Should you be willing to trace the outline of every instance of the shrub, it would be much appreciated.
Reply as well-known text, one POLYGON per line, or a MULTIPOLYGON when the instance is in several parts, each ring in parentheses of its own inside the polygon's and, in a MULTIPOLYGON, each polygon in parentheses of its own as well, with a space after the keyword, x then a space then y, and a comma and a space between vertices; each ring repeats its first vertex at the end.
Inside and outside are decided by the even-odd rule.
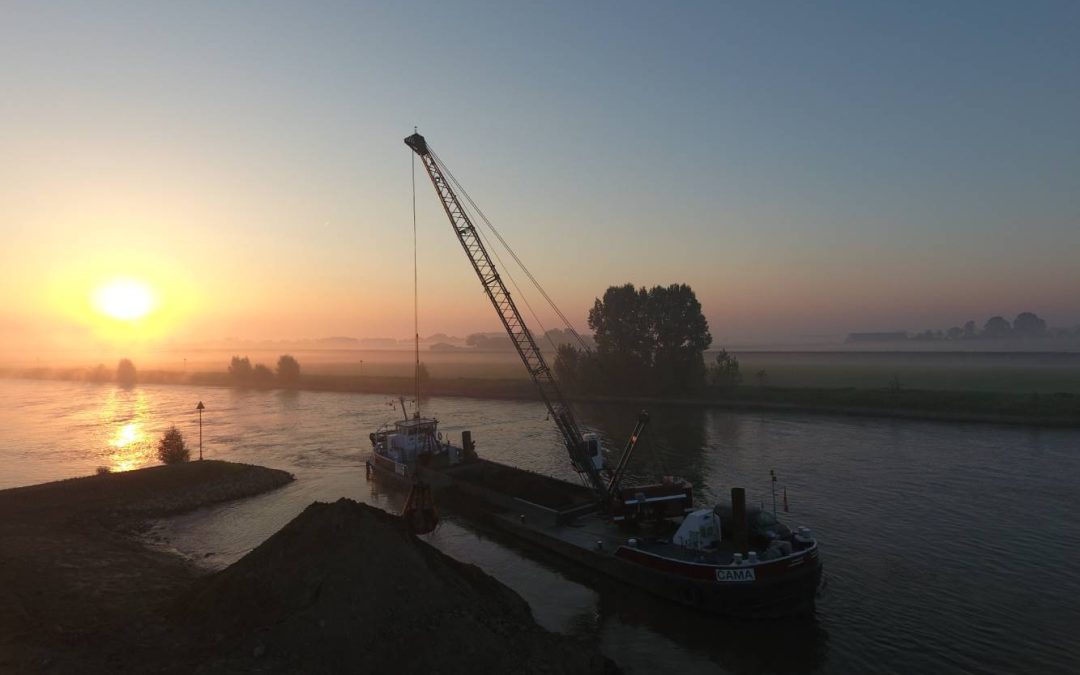
POLYGON ((106 466, 98 466, 94 472, 98 475, 106 475, 111 473, 110 467, 106 466))
POLYGON ((185 462, 190 459, 190 454, 180 431, 175 426, 171 426, 165 433, 158 443, 158 457, 164 464, 171 464, 185 462))
POLYGON ((713 385, 720 386, 733 386, 741 384, 742 380, 739 362, 736 356, 729 354, 726 350, 722 349, 716 358, 716 361, 710 370, 710 378, 713 385))

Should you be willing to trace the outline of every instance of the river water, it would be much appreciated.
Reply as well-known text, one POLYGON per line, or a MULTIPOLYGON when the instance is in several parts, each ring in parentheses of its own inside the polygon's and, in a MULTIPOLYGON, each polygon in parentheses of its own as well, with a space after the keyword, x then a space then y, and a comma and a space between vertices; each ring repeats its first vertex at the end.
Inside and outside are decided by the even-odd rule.
MULTIPOLYGON (((790 524, 812 526, 822 546, 827 581, 815 618, 785 622, 737 622, 689 613, 622 586, 585 577, 575 569, 532 558, 509 542, 476 532, 449 515, 427 540, 452 556, 476 564, 523 595, 545 628, 585 636, 629 672, 1080 672, 1080 573, 1072 556, 1080 552, 1080 431, 1072 430, 656 407, 631 474, 674 473, 693 480, 701 504, 722 500, 732 486, 746 486, 749 499, 771 508, 770 468, 787 491, 791 513, 781 516, 790 524)), ((199 431, 195 403, 205 402, 203 441, 205 456, 287 469, 298 479, 276 492, 166 520, 156 530, 169 546, 213 569, 227 565, 264 540, 313 501, 351 497, 391 510, 400 508, 403 496, 365 481, 362 460, 370 430, 399 414, 383 396, 309 392, 248 391, 174 386, 141 386, 130 389, 94 384, 0 379, 0 488, 90 474, 100 465, 119 471, 154 463, 154 442, 171 423, 180 427, 197 455, 199 431)), ((463 429, 472 430, 482 456, 564 478, 573 477, 555 431, 539 403, 436 397, 424 406, 456 440, 463 429)), ((633 426, 636 410, 623 406, 581 406, 582 421, 618 448, 633 426)))

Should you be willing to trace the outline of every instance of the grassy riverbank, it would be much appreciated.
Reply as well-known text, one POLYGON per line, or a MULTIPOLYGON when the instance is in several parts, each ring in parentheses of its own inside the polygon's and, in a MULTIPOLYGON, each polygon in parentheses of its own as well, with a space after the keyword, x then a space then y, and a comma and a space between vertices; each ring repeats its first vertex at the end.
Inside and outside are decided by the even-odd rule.
MULTIPOLYGON (((692 394, 661 397, 646 394, 600 395, 571 395, 577 401, 613 401, 643 404, 691 405, 743 409, 776 410, 955 421, 1064 426, 1080 426, 1080 395, 1070 381, 1058 392, 1060 378, 1054 378, 1048 391, 997 391, 981 389, 910 388, 897 381, 896 386, 838 386, 782 386, 747 384, 731 387, 710 387, 692 394)), ((423 384, 424 395, 521 400, 535 400, 537 394, 530 380, 517 378, 468 377, 432 377, 423 384)), ((298 382, 285 388, 274 384, 272 388, 409 396, 415 385, 410 377, 319 373, 304 373, 298 382)), ((141 383, 223 387, 235 387, 227 372, 178 373, 173 371, 143 371, 138 375, 141 383)), ((46 379, 81 379, 78 371, 10 372, 6 375, 46 379)), ((821 375, 812 381, 829 381, 821 375)))
MULTIPOLYGON (((645 395, 606 396, 598 395, 579 395, 572 398, 582 401, 615 401, 646 404, 699 405, 746 409, 779 410, 942 420, 1065 426, 1080 426, 1080 394, 1064 392, 1051 394, 980 391, 923 390, 898 388, 812 387, 786 387, 744 385, 735 387, 709 387, 692 395, 660 397, 645 395)), ((516 379, 462 378, 447 379, 432 378, 423 387, 425 395, 531 400, 537 396, 531 381, 516 379)), ((414 385, 408 377, 366 377, 343 375, 305 375, 297 385, 299 389, 383 394, 394 396, 411 391, 414 385)), ((215 373, 200 373, 192 376, 192 384, 231 386, 226 375, 215 373)))

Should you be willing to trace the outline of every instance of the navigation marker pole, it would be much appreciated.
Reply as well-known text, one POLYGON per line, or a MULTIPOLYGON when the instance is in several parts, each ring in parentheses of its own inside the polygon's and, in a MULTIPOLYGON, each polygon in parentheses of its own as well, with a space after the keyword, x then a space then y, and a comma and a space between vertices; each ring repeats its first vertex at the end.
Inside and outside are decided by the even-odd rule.
POLYGON ((770 470, 771 483, 772 499, 772 507, 774 518, 775 518, 777 512, 776 505, 776 488, 777 478, 774 470, 770 470))
POLYGON ((202 429, 202 413, 205 407, 202 401, 199 401, 196 408, 199 414, 199 461, 203 461, 203 445, 202 440, 203 436, 202 429))

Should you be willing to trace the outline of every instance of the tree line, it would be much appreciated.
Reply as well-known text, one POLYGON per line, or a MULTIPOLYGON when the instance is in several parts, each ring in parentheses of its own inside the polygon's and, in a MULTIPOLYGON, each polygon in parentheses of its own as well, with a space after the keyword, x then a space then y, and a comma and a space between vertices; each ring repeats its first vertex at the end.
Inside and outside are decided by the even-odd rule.
POLYGON ((1046 321, 1033 312, 1020 312, 1012 322, 1002 316, 993 316, 986 320, 980 329, 974 320, 969 320, 962 326, 955 326, 945 330, 926 330, 913 335, 908 339, 922 341, 945 340, 966 340, 987 339, 991 340, 1008 339, 1039 339, 1057 336, 1080 335, 1080 326, 1073 330, 1065 329, 1049 329, 1046 321))
POLYGON ((291 386, 299 383, 300 373, 300 364, 293 356, 287 354, 279 356, 275 371, 261 362, 253 365, 249 357, 233 356, 227 369, 230 378, 235 385, 242 386, 269 387, 276 384, 291 386))

